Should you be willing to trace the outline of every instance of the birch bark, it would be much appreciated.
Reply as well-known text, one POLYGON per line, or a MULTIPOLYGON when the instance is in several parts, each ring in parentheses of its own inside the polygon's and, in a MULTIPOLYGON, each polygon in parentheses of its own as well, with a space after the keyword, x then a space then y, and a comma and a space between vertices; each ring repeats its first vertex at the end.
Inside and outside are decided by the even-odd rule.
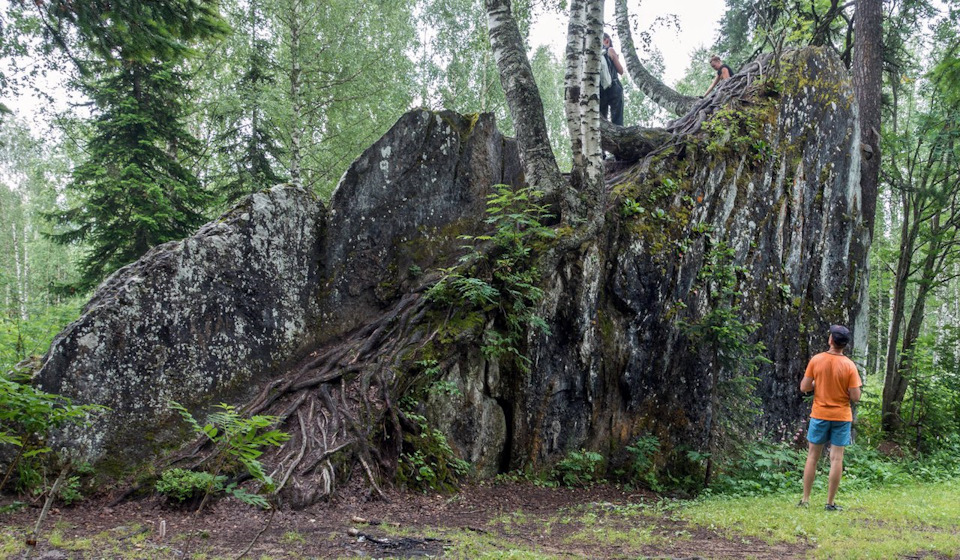
POLYGON ((666 85, 647 71, 637 56, 629 19, 629 14, 626 0, 616 0, 616 7, 615 12, 617 24, 617 29, 622 47, 622 53, 626 61, 627 70, 632 80, 642 92, 658 105, 678 116, 686 115, 692 108, 698 98, 681 94, 666 85))
POLYGON ((488 16, 489 33, 492 51, 496 61, 508 106, 513 119, 527 182, 550 196, 562 190, 563 180, 552 151, 547 130, 541 98, 525 51, 522 37, 512 13, 510 0, 484 0, 488 16))

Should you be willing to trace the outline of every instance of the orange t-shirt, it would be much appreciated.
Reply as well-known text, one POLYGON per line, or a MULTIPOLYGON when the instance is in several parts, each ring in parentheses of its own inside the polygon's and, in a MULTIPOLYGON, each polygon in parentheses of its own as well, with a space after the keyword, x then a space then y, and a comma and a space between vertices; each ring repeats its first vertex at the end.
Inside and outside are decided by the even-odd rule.
POLYGON ((848 389, 861 386, 861 380, 855 364, 845 356, 824 352, 814 356, 810 361, 805 372, 805 376, 814 379, 814 397, 811 418, 835 421, 852 421, 852 410, 850 404, 848 389))

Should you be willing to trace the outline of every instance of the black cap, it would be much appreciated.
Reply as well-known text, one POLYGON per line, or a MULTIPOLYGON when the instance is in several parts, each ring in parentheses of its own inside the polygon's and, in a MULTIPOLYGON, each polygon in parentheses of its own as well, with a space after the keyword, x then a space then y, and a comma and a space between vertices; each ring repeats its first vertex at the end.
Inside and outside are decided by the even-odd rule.
POLYGON ((845 326, 839 325, 832 325, 829 330, 830 334, 832 335, 833 341, 837 346, 846 346, 850 340, 850 331, 845 326))

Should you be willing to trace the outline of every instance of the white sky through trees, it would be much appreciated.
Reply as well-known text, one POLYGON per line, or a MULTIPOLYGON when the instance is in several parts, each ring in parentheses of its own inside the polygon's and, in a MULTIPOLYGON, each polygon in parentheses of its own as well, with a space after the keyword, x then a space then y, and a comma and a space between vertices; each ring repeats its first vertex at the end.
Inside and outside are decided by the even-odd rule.
MULTIPOLYGON (((691 61, 692 52, 700 46, 708 48, 716 41, 720 21, 725 9, 725 0, 630 0, 629 5, 631 17, 640 24, 634 28, 634 37, 638 44, 638 56, 643 60, 644 54, 636 32, 652 31, 652 46, 662 52, 665 64, 664 83, 672 86, 682 78, 691 61), (678 26, 669 24, 666 19, 656 25, 658 18, 668 18, 675 15, 678 26)), ((556 56, 562 59, 566 36, 566 16, 554 14, 538 14, 531 30, 531 47, 535 48, 542 44, 549 45, 556 56)), ((611 34, 616 48, 620 51, 621 43, 617 35, 614 13, 615 0, 605 0, 605 30, 611 34)), ((708 66, 708 61, 704 59, 703 64, 708 66)))

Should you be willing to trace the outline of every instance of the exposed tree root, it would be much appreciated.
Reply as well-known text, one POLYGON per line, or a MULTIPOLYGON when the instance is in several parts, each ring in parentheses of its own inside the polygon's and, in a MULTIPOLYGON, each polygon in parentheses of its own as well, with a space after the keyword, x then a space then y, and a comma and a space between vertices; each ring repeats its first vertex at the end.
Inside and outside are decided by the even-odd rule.
POLYGON ((769 66, 773 58, 773 54, 765 54, 750 63, 729 79, 721 82, 710 95, 694 103, 690 111, 684 116, 669 122, 665 128, 619 127, 606 121, 601 121, 601 128, 603 149, 613 154, 619 159, 627 161, 637 161, 660 152, 664 149, 675 144, 678 139, 700 131, 703 123, 717 111, 734 101, 748 99, 755 96, 758 92, 757 82, 769 73, 769 66))
MULTIPOLYGON (((405 296, 391 309, 375 321, 342 340, 314 352, 283 377, 270 382, 242 409, 245 415, 267 414, 277 417, 279 426, 292 437, 280 447, 267 453, 263 459, 277 484, 275 491, 281 502, 293 507, 304 507, 332 493, 340 476, 348 476, 355 470, 367 479, 367 483, 380 498, 387 499, 381 488, 382 478, 391 478, 401 451, 403 425, 416 426, 406 420, 391 396, 404 393, 414 381, 407 376, 398 375, 405 360, 410 359, 437 335, 423 319, 430 306, 419 292, 405 296)), ((198 468, 208 461, 214 450, 208 441, 197 439, 166 464, 198 468)))

